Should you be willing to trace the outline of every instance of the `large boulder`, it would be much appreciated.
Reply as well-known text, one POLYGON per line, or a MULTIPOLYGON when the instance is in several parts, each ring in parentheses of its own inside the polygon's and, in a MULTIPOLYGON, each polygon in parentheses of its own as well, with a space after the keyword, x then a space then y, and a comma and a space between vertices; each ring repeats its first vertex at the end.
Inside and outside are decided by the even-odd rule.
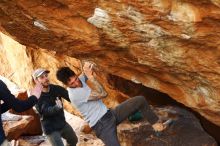
POLYGON ((118 133, 120 141, 122 146, 178 146, 203 146, 201 145, 210 146, 217 146, 217 144, 215 140, 203 130, 199 121, 193 114, 183 109, 175 107, 165 107, 161 108, 157 108, 156 111, 162 120, 172 119, 173 121, 167 129, 162 132, 158 133, 155 133, 150 125, 145 121, 137 122, 132 124, 129 122, 125 122, 121 124, 118 128, 118 133))
MULTIPOLYGON (((33 118, 30 122, 31 127, 30 125, 24 132, 23 130, 23 134, 32 135, 42 134, 41 123, 40 124, 40 119, 38 115, 33 109, 34 108, 30 108, 30 109, 23 112, 17 112, 12 109, 9 110, 10 113, 17 115, 28 115, 32 117, 33 118)), ((28 95, 26 90, 19 87, 14 83, 12 82, 8 79, 4 77, 0 76, 0 78, 7 86, 10 91, 17 99, 22 100, 26 100, 28 99, 28 95)))
POLYGON ((46 140, 46 136, 42 136, 40 135, 38 136, 23 136, 19 138, 19 139, 14 142, 16 145, 17 146, 38 146, 46 140))
MULTIPOLYGON (((23 134, 28 135, 37 135, 42 134, 41 124, 40 122, 40 118, 38 114, 33 110, 33 108, 30 109, 20 113, 13 111, 15 110, 10 110, 10 114, 11 113, 18 115, 28 115, 33 117, 33 119, 34 120, 30 121, 30 126, 25 130, 23 134)), ((20 100, 26 100, 28 99, 28 95, 26 91, 25 92, 21 92, 17 94, 19 95, 16 97, 20 100)))
MULTIPOLYGON (((121 145, 122 146, 147 146, 145 145, 152 146, 203 146, 201 145, 210 146, 217 146, 216 141, 209 135, 204 131, 198 119, 190 112, 180 108, 169 106, 165 106, 167 107, 155 108, 154 107, 154 111, 158 114, 160 119, 164 121, 171 118, 173 122, 169 126, 169 127, 162 132, 158 133, 154 132, 151 126, 147 121, 143 120, 130 122, 131 121, 126 120, 117 127, 118 135, 121 145)), ((65 116, 67 121, 72 127, 76 133, 78 137, 79 143, 78 141, 78 146, 104 146, 101 140, 97 138, 93 132, 89 133, 86 133, 82 130, 86 123, 84 120, 65 111, 65 116)), ((44 136, 24 136, 19 138, 15 143, 19 146, 34 146, 38 145, 43 146, 50 146, 48 139, 44 136)))
MULTIPOLYGON (((155 133, 152 128, 150 124, 146 121, 141 120, 132 122, 126 120, 120 124, 117 128, 118 135, 120 142, 121 146, 180 146, 203 146, 201 145, 210 146, 217 146, 216 140, 209 135, 204 131, 198 119, 190 112, 181 108, 170 106, 165 106, 167 107, 155 108, 153 109, 157 114, 161 120, 165 121, 172 118, 172 122, 167 129, 160 133, 155 133)), ((74 129, 79 139, 78 146, 104 146, 101 140, 96 137, 93 132, 91 133, 84 133, 82 130, 83 126, 86 124, 85 121, 78 117, 72 115, 66 112, 65 111, 65 115, 68 122, 74 129)), ((48 140, 40 144, 43 146, 49 146, 48 140)))
POLYGON ((220 101, 220 74, 219 51, 220 47, 219 43, 220 33, 220 4, 219 0, 159 0, 137 1, 131 0, 125 1, 101 0, 93 1, 83 0, 79 1, 61 0, 1 0, 0 5, 0 29, 3 33, 8 35, 27 47, 17 47, 2 39, 4 50, 0 50, 5 53, 1 59, 3 63, 10 63, 6 68, 11 70, 5 73, 11 75, 21 86, 24 80, 18 77, 25 78, 25 81, 30 81, 30 74, 34 67, 44 64, 44 67, 50 67, 54 71, 59 64, 63 64, 72 66, 62 55, 73 57, 81 60, 85 59, 93 61, 98 64, 101 72, 106 72, 132 81, 168 94, 177 101, 185 105, 198 112, 212 122, 220 126, 220 101), (15 52, 19 49, 24 49, 22 55, 15 52), (43 49, 52 50, 49 53, 43 49), (24 50, 28 50, 26 54, 24 50), (19 61, 22 62, 19 66, 19 61), (36 59, 34 63, 31 62, 36 59))
POLYGON ((30 125, 31 127, 31 122, 34 118, 31 116, 21 116, 8 113, 4 113, 2 117, 3 121, 3 126, 5 133, 6 136, 8 140, 18 139, 22 134, 24 134, 29 127, 30 125))

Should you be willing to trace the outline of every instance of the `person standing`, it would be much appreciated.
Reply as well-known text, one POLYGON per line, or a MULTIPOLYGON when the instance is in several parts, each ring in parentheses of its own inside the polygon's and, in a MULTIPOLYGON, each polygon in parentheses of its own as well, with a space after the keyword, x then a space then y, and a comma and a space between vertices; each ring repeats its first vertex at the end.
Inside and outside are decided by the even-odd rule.
MULTIPOLYGON (((17 112, 22 112, 29 109, 35 105, 38 101, 38 99, 40 96, 42 90, 42 86, 41 84, 37 82, 35 87, 31 90, 31 96, 26 100, 20 100, 18 99, 13 95, 11 93, 4 82, 0 80, 0 100, 4 102, 0 105, 0 110, 1 114, 2 114, 10 109, 12 109, 16 111, 17 112)), ((2 121, 1 117, 0 119, 0 145, 3 146, 11 146, 6 138, 3 128, 2 121)))
POLYGON ((33 72, 32 76, 35 82, 39 82, 43 86, 42 93, 37 104, 36 103, 36 108, 39 114, 40 114, 40 118, 43 130, 46 135, 52 146, 64 146, 62 139, 63 138, 65 139, 68 145, 72 146, 76 146, 76 145, 78 141, 77 137, 73 129, 66 121, 64 116, 64 112, 63 105, 61 99, 62 98, 67 99, 65 100, 70 101, 67 90, 64 88, 58 85, 50 84, 50 82, 48 76, 49 71, 45 69, 41 68, 38 69, 37 69, 33 72))

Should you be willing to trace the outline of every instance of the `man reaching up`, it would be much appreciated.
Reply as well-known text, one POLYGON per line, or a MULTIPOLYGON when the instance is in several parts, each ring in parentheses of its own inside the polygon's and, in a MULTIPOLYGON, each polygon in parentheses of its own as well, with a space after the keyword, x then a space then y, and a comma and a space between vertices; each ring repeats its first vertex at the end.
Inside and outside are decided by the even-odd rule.
POLYGON ((104 142, 106 146, 120 146, 120 144, 117 135, 117 125, 119 124, 129 116, 136 112, 136 111, 140 110, 147 120, 151 123, 154 130, 157 131, 161 131, 166 128, 162 123, 158 122, 158 118, 155 114, 150 108, 144 96, 138 96, 131 98, 117 106, 115 109, 108 109, 102 101, 102 97, 103 98, 107 97, 107 93, 101 84, 97 80, 92 69, 93 64, 86 62, 83 68, 84 74, 78 77, 71 69, 67 67, 63 67, 58 70, 56 76, 57 74, 57 79, 64 83, 69 88, 67 88, 71 102, 81 113, 86 121, 88 122, 90 126, 95 132, 98 138, 99 138, 104 142), (94 85, 94 89, 92 89, 86 84, 87 78, 94 85))

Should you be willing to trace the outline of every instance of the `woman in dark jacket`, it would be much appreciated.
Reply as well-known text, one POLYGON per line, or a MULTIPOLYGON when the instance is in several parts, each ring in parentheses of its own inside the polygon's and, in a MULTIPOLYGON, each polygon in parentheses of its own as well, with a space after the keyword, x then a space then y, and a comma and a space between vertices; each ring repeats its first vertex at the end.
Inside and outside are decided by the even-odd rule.
MULTIPOLYGON (((36 104, 40 95, 42 90, 42 86, 40 84, 36 84, 36 85, 31 92, 31 96, 26 100, 22 100, 16 99, 14 95, 11 94, 11 93, 3 81, 0 80, 0 100, 4 102, 0 106, 0 110, 1 114, 11 109, 15 110, 17 112, 22 112, 30 108, 36 104)), ((9 145, 6 139, 2 124, 2 120, 0 117, 0 145, 9 145)))

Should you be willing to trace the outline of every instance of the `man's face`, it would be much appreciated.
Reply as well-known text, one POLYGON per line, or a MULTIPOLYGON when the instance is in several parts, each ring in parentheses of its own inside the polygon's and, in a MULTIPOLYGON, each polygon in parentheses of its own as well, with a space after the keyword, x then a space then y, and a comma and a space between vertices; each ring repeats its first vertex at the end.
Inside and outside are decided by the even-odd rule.
POLYGON ((79 79, 78 76, 72 76, 72 78, 71 76, 67 82, 67 86, 71 88, 78 88, 82 87, 82 83, 79 79))
POLYGON ((37 78, 36 80, 40 82, 43 87, 46 88, 49 86, 49 82, 48 73, 44 72, 43 74, 38 77, 37 78))

